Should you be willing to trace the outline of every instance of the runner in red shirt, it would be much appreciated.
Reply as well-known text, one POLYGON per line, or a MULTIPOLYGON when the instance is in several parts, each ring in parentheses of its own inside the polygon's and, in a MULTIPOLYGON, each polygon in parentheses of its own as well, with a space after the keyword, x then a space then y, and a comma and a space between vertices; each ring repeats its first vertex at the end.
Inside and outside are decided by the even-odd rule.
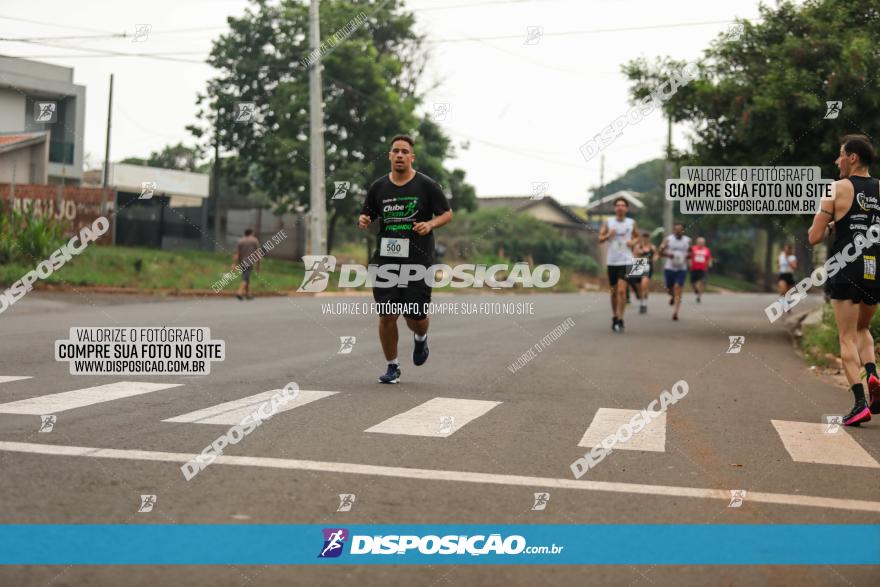
POLYGON ((696 301, 700 304, 702 295, 705 289, 706 274, 711 264, 712 258, 710 250, 706 245, 705 238, 699 237, 694 245, 691 249, 691 257, 690 277, 692 286, 696 295, 696 301))

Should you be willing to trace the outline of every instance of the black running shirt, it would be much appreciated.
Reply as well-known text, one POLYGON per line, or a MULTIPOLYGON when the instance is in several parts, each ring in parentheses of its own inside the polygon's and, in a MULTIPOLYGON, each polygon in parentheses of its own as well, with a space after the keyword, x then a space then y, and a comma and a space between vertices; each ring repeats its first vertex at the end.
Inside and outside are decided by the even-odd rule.
MULTIPOLYGON (((880 185, 877 178, 857 176, 849 177, 854 189, 854 196, 850 208, 842 218, 835 220, 835 236, 830 255, 839 253, 853 242, 857 234, 864 235, 873 224, 880 224, 880 185)), ((831 279, 831 283, 856 285, 864 289, 880 289, 880 280, 877 273, 877 257, 880 252, 880 247, 874 245, 864 249, 856 259, 848 263, 835 275, 831 279)), ((847 252, 852 252, 854 248, 850 247, 847 252)))
POLYGON ((381 264, 386 263, 415 263, 429 265, 434 262, 434 241, 433 230, 426 235, 419 235, 412 230, 414 222, 426 222, 450 209, 448 202, 439 185, 426 175, 417 172, 411 181, 402 186, 395 185, 387 175, 375 181, 369 188, 361 214, 367 215, 375 221, 379 217, 380 227, 373 262, 381 264), (402 255, 408 248, 408 254, 402 255))

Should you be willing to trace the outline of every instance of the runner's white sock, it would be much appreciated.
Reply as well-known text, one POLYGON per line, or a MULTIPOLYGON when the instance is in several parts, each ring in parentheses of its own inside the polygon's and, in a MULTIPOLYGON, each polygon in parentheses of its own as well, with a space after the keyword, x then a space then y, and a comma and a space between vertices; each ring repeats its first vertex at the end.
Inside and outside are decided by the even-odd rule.
POLYGON ((642 299, 641 301, 640 299, 640 306, 642 307, 646 307, 647 305, 647 301, 646 299, 642 299))
POLYGON ((395 359, 387 360, 388 364, 391 364, 399 366, 399 362, 398 358, 393 358, 395 359))
POLYGON ((427 338, 427 334, 421 335, 415 334, 415 340, 419 342, 422 342, 426 340, 427 338))

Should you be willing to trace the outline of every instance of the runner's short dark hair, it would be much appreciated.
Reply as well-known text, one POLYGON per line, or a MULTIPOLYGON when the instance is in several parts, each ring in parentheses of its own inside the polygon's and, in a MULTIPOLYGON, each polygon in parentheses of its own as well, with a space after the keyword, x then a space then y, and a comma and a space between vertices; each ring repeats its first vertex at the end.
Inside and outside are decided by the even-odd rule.
POLYGON ((246 228, 248 229, 245 229, 244 234, 246 236, 250 236, 253 234, 254 230, 250 228, 246 228))
POLYGON ((629 205, 629 201, 625 198, 623 197, 619 197, 615 199, 613 203, 615 205, 620 201, 624 202, 628 209, 629 205))
POLYGON ((848 154, 856 154, 863 165, 869 165, 874 161, 875 157, 874 149, 869 138, 864 135, 854 134, 849 135, 845 135, 841 140, 844 150, 848 154))
POLYGON ((403 140, 409 144, 411 148, 414 148, 414 140, 411 136, 403 134, 398 134, 391 138, 390 144, 392 147, 394 143, 399 140, 403 140))

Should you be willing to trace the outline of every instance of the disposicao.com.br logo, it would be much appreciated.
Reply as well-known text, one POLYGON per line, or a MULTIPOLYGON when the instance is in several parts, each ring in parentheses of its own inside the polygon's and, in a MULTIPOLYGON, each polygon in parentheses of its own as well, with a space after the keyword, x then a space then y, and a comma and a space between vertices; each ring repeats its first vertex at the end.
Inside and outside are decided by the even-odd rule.
MULTIPOLYGON (((357 264, 344 264, 339 267, 337 284, 339 288, 357 288, 365 285, 380 288, 405 287, 411 282, 423 282, 431 287, 480 288, 488 286, 494 289, 511 288, 518 284, 524 287, 548 288, 556 285, 560 277, 560 267, 550 264, 540 264, 532 269, 525 261, 511 265, 507 264, 482 265, 476 264, 460 264, 453 266, 442 264, 430 265, 403 263, 372 264, 368 266, 357 264), (499 281, 499 274, 507 275, 499 281)), ((331 255, 307 255, 303 257, 305 273, 299 292, 324 292, 330 283, 330 275, 336 270, 336 257, 331 255)))
POLYGON ((433 534, 424 535, 408 534, 367 535, 351 534, 344 528, 324 528, 323 533, 323 546, 317 558, 337 558, 343 553, 346 542, 350 542, 349 555, 404 555, 409 554, 432 555, 465 555, 476 556, 487 555, 560 554, 565 546, 553 544, 548 546, 529 546, 522 535, 514 534, 503 537, 499 533, 469 535, 453 534, 440 536, 433 534))

